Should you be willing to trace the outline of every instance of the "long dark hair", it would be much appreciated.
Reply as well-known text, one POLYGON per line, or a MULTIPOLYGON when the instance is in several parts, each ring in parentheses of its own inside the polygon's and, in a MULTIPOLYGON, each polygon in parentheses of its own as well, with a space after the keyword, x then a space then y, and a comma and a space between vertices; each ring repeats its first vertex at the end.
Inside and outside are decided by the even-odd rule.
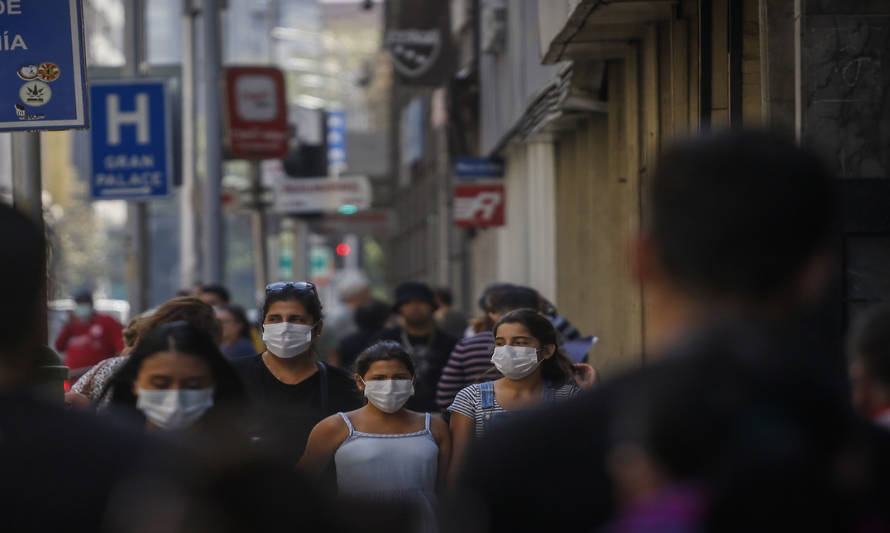
POLYGON ((161 325, 143 334, 125 363, 116 373, 103 390, 101 397, 109 396, 112 406, 135 409, 137 399, 132 387, 145 360, 157 353, 172 350, 196 357, 206 362, 210 368, 214 379, 214 405, 204 416, 211 420, 222 418, 219 413, 242 409, 247 401, 244 386, 235 371, 222 354, 214 341, 208 333, 187 322, 178 321, 161 325))
POLYGON ((534 338, 538 340, 541 346, 554 345, 554 352, 552 356, 544 360, 541 364, 542 378, 556 386, 560 386, 572 381, 574 372, 571 362, 559 348, 558 339, 558 333, 548 318, 533 309, 519 309, 507 313, 494 325, 493 332, 497 337, 497 329, 503 324, 510 323, 522 324, 534 338))

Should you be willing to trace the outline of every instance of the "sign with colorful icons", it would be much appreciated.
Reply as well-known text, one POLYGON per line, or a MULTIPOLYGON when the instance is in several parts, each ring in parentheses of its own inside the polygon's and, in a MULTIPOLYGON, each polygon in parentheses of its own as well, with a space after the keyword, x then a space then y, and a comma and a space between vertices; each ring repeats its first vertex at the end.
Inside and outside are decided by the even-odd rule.
POLYGON ((0 0, 0 131, 85 128, 88 124, 84 45, 83 41, 82 0, 0 0))

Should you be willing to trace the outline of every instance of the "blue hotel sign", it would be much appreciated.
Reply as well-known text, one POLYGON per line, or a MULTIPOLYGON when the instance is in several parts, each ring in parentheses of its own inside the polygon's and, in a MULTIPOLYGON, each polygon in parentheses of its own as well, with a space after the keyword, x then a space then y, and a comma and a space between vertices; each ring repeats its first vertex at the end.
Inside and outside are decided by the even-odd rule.
POLYGON ((87 104, 86 100, 82 14, 82 0, 0 0, 0 131, 83 128, 87 126, 87 104))
POLYGON ((161 80, 146 80, 140 79, 91 83, 90 88, 91 114, 91 196, 95 199, 124 199, 137 200, 167 195, 172 179, 172 164, 173 160, 171 111, 165 82, 161 80))

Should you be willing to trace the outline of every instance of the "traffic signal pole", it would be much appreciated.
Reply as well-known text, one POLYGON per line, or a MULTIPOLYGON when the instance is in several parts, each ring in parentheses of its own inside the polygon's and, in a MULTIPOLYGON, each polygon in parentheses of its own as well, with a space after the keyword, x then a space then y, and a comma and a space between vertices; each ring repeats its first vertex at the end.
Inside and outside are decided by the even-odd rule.
MULTIPOLYGON (((146 201, 128 201, 127 206, 127 297, 133 315, 143 312, 149 307, 148 297, 150 288, 148 210, 146 201)), ((126 61, 123 71, 125 77, 134 78, 144 74, 147 62, 145 29, 144 24, 145 16, 145 0, 130 0, 124 3, 125 16, 124 43, 126 61)))

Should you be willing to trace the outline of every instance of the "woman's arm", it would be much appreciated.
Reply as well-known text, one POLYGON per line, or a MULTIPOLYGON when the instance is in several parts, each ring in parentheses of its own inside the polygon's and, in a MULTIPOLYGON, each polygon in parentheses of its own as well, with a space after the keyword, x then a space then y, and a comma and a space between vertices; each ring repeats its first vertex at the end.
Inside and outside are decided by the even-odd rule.
POLYGON ((324 419, 315 426, 310 434, 305 452, 296 467, 312 478, 317 478, 324 471, 337 449, 348 437, 349 431, 345 423, 339 415, 335 414, 324 419))
POLYGON ((452 451, 452 447, 451 432, 446 422, 437 416, 431 417, 431 430, 436 441, 438 448, 437 468, 438 476, 437 485, 440 491, 445 489, 448 477, 452 451))
POLYGON ((450 425, 451 433, 451 441, 452 449, 450 465, 448 476, 448 485, 452 487, 456 486, 462 465, 471 442, 473 434, 475 430, 475 423, 473 419, 461 413, 452 412, 450 425))

